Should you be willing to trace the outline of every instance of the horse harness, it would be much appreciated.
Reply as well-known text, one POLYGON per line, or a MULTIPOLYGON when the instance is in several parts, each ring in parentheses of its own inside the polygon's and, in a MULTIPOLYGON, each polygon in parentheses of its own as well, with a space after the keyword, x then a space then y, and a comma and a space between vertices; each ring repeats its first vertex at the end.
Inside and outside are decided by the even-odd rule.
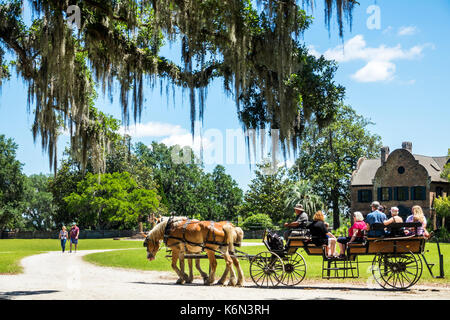
POLYGON ((172 245, 172 246, 176 245, 180 243, 183 243, 187 252, 186 244, 193 246, 202 247, 202 253, 205 249, 213 251, 219 253, 219 251, 211 248, 207 246, 207 244, 214 245, 224 246, 228 245, 224 242, 220 242, 216 241, 216 236, 214 232, 214 226, 215 222, 211 220, 211 224, 208 230, 208 232, 206 237, 207 241, 200 243, 194 242, 187 240, 185 235, 188 225, 193 223, 197 223, 201 222, 197 220, 193 222, 191 219, 187 219, 183 226, 182 233, 182 237, 176 237, 171 235, 170 233, 173 221, 173 217, 169 218, 169 219, 164 232, 164 244, 168 247, 167 243, 168 239, 174 239, 180 241, 172 245), (209 235, 212 234, 212 241, 208 241, 209 235))

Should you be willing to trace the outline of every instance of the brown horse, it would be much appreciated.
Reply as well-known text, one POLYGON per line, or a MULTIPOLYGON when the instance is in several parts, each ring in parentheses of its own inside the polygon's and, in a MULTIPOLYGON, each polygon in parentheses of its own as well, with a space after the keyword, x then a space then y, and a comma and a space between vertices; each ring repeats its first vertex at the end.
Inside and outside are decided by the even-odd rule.
MULTIPOLYGON (((239 261, 234 262, 229 253, 234 250, 233 241, 237 232, 232 224, 228 223, 219 226, 210 221, 189 220, 183 217, 163 220, 152 229, 145 239, 144 244, 147 248, 147 257, 150 261, 154 259, 160 245, 160 241, 164 239, 167 246, 172 249, 172 267, 179 277, 177 283, 183 284, 190 279, 184 272, 184 255, 187 253, 200 253, 205 249, 210 263, 210 270, 208 278, 204 277, 205 284, 211 285, 214 281, 217 264, 215 256, 215 252, 220 252, 226 263, 226 269, 230 271, 230 284, 234 285, 236 283, 235 274, 231 264, 238 264, 240 270, 239 261), (177 266, 178 259, 180 262, 180 270, 177 266)), ((242 283, 241 278, 238 283, 242 283)), ((238 275, 241 276, 241 271, 238 275)))
MULTIPOLYGON (((236 277, 232 268, 232 266, 227 265, 222 276, 216 284, 224 285, 226 280, 229 272, 231 275, 230 280, 227 285, 232 286, 242 286, 244 279, 244 275, 238 259, 235 255, 234 250, 234 245, 240 246, 244 235, 243 231, 240 227, 236 227, 228 221, 223 221, 217 222, 209 221, 210 227, 213 226, 219 230, 223 229, 223 226, 229 224, 232 228, 232 242, 229 246, 229 250, 230 256, 236 269, 238 273, 236 283, 236 277)), ((206 285, 208 276, 205 272, 203 272, 200 266, 200 259, 196 258, 195 261, 197 270, 199 271, 203 279, 206 285)), ((192 261, 191 257, 188 261, 189 271, 189 275, 187 278, 186 283, 191 283, 193 280, 193 272, 192 261)), ((184 264, 183 258, 182 260, 180 256, 180 265, 184 264)), ((213 241, 211 234, 207 241, 213 241)), ((189 254, 192 252, 185 252, 189 254)), ((215 264, 216 262, 212 263, 215 264)))
MULTIPOLYGON (((182 284, 187 283, 192 283, 194 278, 193 273, 192 263, 192 259, 188 259, 189 273, 189 275, 185 274, 184 275, 184 280, 178 282, 182 284)), ((201 269, 200 260, 199 258, 195 258, 195 265, 197 269, 201 275, 205 284, 207 283, 209 275, 206 273, 201 269)), ((169 220, 169 217, 159 215, 158 217, 153 217, 153 221, 156 225, 160 223, 165 220, 169 220)), ((171 217, 173 222, 181 220, 186 220, 189 218, 181 216, 177 216, 175 217, 171 217)), ((184 274, 184 256, 181 260, 181 256, 179 256, 180 268, 184 274)), ((144 246, 146 246, 146 242, 144 242, 144 246)), ((192 252, 186 252, 190 254, 192 252)))
MULTIPOLYGON (((231 272, 231 276, 228 285, 236 286, 234 285, 243 286, 244 274, 239 261, 235 254, 235 245, 240 246, 244 236, 243 230, 239 227, 233 226, 232 231, 232 242, 229 248, 234 266, 236 267, 238 274, 238 279, 236 284, 234 273, 232 266, 227 266, 221 278, 218 282, 220 284, 224 284, 226 280, 228 273, 231 272)), ((230 223, 226 221, 222 221, 217 224, 225 224, 230 223)))

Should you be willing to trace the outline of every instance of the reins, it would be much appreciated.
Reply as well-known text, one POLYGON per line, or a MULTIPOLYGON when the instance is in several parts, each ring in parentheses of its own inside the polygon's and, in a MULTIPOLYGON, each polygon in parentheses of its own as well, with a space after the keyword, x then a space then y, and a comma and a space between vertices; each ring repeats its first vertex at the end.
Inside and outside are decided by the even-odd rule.
POLYGON ((225 242, 220 242, 216 241, 216 235, 214 231, 214 221, 211 221, 211 224, 208 230, 207 236, 205 241, 200 243, 190 241, 186 239, 186 230, 189 224, 195 223, 199 223, 201 221, 193 221, 189 219, 183 224, 182 233, 182 237, 177 237, 170 234, 171 225, 173 221, 171 216, 168 221, 165 228, 164 235, 164 244, 169 247, 167 243, 168 239, 174 239, 180 241, 171 245, 172 247, 182 242, 186 247, 186 244, 197 247, 201 247, 203 253, 204 249, 213 251, 217 253, 222 253, 217 250, 207 246, 208 245, 212 245, 225 246, 228 244, 225 242), (207 241, 211 232, 213 241, 207 241))

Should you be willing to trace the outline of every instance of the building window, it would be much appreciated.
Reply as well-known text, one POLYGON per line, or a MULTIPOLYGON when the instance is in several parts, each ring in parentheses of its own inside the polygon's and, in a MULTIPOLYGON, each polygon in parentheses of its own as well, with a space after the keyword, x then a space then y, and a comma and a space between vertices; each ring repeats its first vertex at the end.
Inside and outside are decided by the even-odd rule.
POLYGON ((405 168, 402 166, 401 165, 398 169, 398 173, 401 174, 403 174, 405 172, 405 168))
POLYGON ((422 186, 414 186, 416 187, 411 187, 411 200, 426 200, 426 187, 422 186))
POLYGON ((394 200, 402 201, 406 201, 409 200, 409 188, 407 187, 395 187, 394 190, 394 200))
POLYGON ((364 189, 366 190, 358 190, 358 202, 365 202, 369 203, 372 202, 372 190, 368 189, 364 189))
POLYGON ((378 188, 378 200, 381 201, 388 201, 392 200, 392 188, 388 187, 384 187, 382 188, 378 188))

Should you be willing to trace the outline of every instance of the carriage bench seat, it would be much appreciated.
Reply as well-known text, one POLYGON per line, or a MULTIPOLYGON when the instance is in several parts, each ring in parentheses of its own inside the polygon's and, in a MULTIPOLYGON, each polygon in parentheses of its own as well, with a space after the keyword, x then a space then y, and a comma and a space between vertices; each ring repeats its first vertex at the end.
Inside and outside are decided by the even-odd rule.
POLYGON ((367 249, 367 245, 366 241, 363 242, 347 243, 347 256, 351 256, 355 254, 362 254, 366 253, 367 249))
POLYGON ((419 222, 409 222, 407 223, 392 223, 386 226, 382 223, 375 223, 371 225, 370 229, 375 230, 385 230, 383 229, 392 230, 397 230, 403 228, 417 228, 422 226, 423 225, 419 222))
POLYGON ((300 240, 307 241, 311 239, 310 237, 302 236, 291 236, 287 239, 290 240, 300 240))
POLYGON ((351 248, 356 247, 365 247, 366 245, 365 243, 357 242, 353 243, 347 243, 347 246, 351 248))
POLYGON ((311 242, 311 238, 302 236, 303 237, 289 237, 288 239, 287 246, 288 252, 292 254, 294 252, 299 248, 303 248, 309 255, 322 255, 324 251, 323 250, 325 246, 317 246, 313 243, 311 242))
POLYGON ((292 247, 304 247, 310 243, 311 239, 310 237, 300 236, 292 236, 288 238, 287 242, 287 246, 292 247))

